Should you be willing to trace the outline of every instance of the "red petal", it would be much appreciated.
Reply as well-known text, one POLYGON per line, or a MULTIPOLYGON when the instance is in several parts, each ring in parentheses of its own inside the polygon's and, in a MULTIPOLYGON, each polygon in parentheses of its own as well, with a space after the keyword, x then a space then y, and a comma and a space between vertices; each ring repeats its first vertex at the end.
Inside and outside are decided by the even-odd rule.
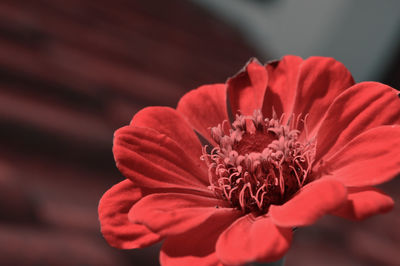
POLYGON ((151 231, 143 225, 135 224, 128 220, 128 213, 131 208, 142 196, 140 190, 134 186, 130 180, 124 180, 107 191, 100 200, 98 210, 101 227, 101 231, 104 237, 111 246, 118 248, 125 249, 142 248, 153 244, 160 241, 161 237, 151 231))
POLYGON ((348 191, 349 192, 348 196, 347 201, 343 206, 333 212, 333 214, 338 216, 352 220, 362 220, 374 215, 381 213, 385 213, 393 209, 394 203, 393 199, 380 190, 372 187, 366 188, 349 188, 348 191))
POLYGON ((349 187, 354 187, 371 186, 383 183, 395 177, 400 172, 400 155, 399 151, 400 143, 400 126, 383 126, 371 129, 361 134, 355 138, 344 147, 324 162, 323 169, 327 174, 333 174, 337 180, 349 187))
MULTIPOLYGON (((164 134, 176 142, 195 162, 203 164, 200 160, 200 156, 202 155, 201 149, 201 144, 197 136, 181 114, 174 109, 167 107, 149 107, 143 109, 135 115, 131 123, 131 125, 139 127, 145 127, 154 129, 160 133, 164 134)), ((206 167, 204 167, 205 175, 206 173, 206 167)))
POLYGON ((252 58, 248 63, 243 70, 227 81, 229 94, 231 106, 233 114, 238 113, 239 109, 242 114, 247 115, 253 114, 255 109, 261 110, 263 105, 264 97, 268 81, 268 74, 264 66, 260 65, 258 61, 252 58))
POLYGON ((304 115, 308 114, 307 123, 307 128, 311 136, 321 122, 323 116, 335 98, 345 90, 354 84, 354 81, 350 73, 343 64, 331 58, 323 57, 311 57, 302 63, 299 75, 295 102, 293 112, 297 115, 302 114, 304 115))
POLYGON ((200 165, 200 162, 194 162, 178 144, 170 138, 151 129, 131 126, 127 126, 120 129, 115 132, 113 151, 117 166, 124 176, 132 180, 136 184, 141 187, 158 188, 189 188, 209 192, 206 187, 208 183, 208 178, 204 171, 204 165, 200 165))
POLYGON ((270 262, 278 260, 284 255, 290 246, 292 235, 292 229, 280 228, 274 225, 268 217, 261 216, 256 218, 250 214, 241 218, 234 223, 222 233, 217 242, 216 249, 218 258, 224 263, 230 265, 240 265, 256 261, 263 262, 270 262))
POLYGON ((145 224, 150 230, 163 236, 180 234, 198 226, 208 220, 213 220, 216 222, 221 219, 226 219, 230 216, 233 221, 239 214, 239 211, 228 207, 226 201, 215 199, 217 198, 206 197, 198 195, 178 193, 164 193, 160 194, 152 194, 145 197, 135 204, 129 213, 129 219, 136 223, 145 224))
POLYGON ((233 221, 231 217, 227 216, 217 220, 209 220, 190 231, 180 235, 168 237, 164 242, 160 254, 160 263, 164 266, 179 266, 196 265, 222 266, 222 264, 217 257, 215 251, 215 247, 217 240, 220 235, 233 221))
POLYGON ((368 129, 384 125, 396 124, 400 124, 400 101, 397 96, 398 92, 394 89, 381 83, 373 82, 364 82, 355 85, 347 90, 337 97, 328 110, 317 135, 317 148, 316 161, 324 156, 328 157, 341 148, 356 136, 368 129))
POLYGON ((224 120, 229 121, 226 104, 227 101, 226 96, 226 84, 215 84, 213 85, 205 85, 189 92, 182 97, 177 106, 177 111, 184 115, 192 127, 210 142, 210 143, 215 144, 211 138, 210 127, 214 127, 223 122, 224 120))
POLYGON ((272 106, 278 115, 284 113, 289 114, 292 112, 294 103, 299 71, 300 71, 300 66, 303 61, 301 57, 289 55, 283 57, 281 60, 268 63, 266 66, 268 73, 268 85, 265 97, 264 96, 263 113, 265 117, 272 117, 272 106))
POLYGON ((345 202, 347 193, 345 187, 339 182, 330 178, 322 178, 312 182, 303 187, 294 197, 282 205, 279 206, 275 205, 271 205, 268 212, 273 222, 279 226, 286 227, 306 226, 312 224, 325 214, 330 212, 337 208, 345 202))

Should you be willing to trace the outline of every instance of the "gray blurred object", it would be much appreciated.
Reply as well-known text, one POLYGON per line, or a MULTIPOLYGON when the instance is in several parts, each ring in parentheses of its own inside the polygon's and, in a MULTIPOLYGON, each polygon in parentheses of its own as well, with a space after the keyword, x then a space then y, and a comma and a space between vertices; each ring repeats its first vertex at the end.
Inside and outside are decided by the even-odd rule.
POLYGON ((305 58, 313 55, 328 56, 333 57, 345 64, 355 77, 356 81, 379 80, 385 72, 393 59, 393 53, 400 39, 400 1, 396 0, 379 1, 375 0, 301 0, 250 1, 240 0, 192 0, 238 28, 256 49, 263 55, 272 55, 275 59, 287 54, 295 54, 305 58))

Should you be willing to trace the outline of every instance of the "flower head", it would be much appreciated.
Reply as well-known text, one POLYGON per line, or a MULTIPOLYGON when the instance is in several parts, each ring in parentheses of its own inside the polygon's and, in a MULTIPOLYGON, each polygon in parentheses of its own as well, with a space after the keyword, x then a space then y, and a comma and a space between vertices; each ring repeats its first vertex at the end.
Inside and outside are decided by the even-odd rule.
POLYGON ((315 141, 306 139, 300 142, 297 127, 300 118, 290 119, 290 123, 282 125, 283 114, 279 120, 275 112, 272 119, 264 118, 260 110, 255 110, 252 116, 237 115, 228 134, 224 135, 221 125, 211 128, 212 139, 218 144, 209 154, 203 147, 203 157, 209 169, 210 189, 220 198, 230 201, 231 205, 237 207, 244 213, 255 213, 259 215, 267 213, 271 204, 280 205, 287 201, 302 187, 313 180, 311 168, 315 153, 315 141))
POLYGON ((243 70, 223 84, 205 85, 184 95, 175 109, 164 107, 148 107, 136 114, 130 125, 116 131, 113 150, 117 166, 126 179, 105 193, 99 204, 99 215, 103 234, 110 245, 125 249, 145 247, 164 240, 159 262, 164 265, 239 265, 254 261, 273 261, 282 257, 290 246, 293 228, 310 225, 326 213, 354 220, 360 220, 375 214, 387 212, 393 207, 393 199, 372 186, 391 180, 400 170, 400 155, 396 147, 400 147, 400 100, 395 89, 376 82, 366 82, 355 84, 351 75, 343 65, 331 58, 314 57, 304 60, 295 56, 286 56, 279 60, 263 65, 252 59, 243 70))

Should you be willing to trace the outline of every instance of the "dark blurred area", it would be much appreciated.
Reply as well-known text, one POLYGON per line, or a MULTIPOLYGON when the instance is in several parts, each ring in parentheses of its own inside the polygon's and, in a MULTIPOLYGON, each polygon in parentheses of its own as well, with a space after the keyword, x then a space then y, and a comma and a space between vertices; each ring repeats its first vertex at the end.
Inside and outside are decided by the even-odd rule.
MULTIPOLYGON (((251 44, 234 28, 191 2, 182 0, 156 1, 101 0, 97 1, 59 0, 18 1, 2 0, 0 4, 0 265, 158 265, 158 247, 132 251, 122 251, 109 247, 100 234, 97 212, 98 201, 105 191, 123 178, 115 166, 111 150, 113 131, 128 123, 135 112, 148 105, 163 105, 175 107, 178 100, 185 92, 203 84, 223 82, 243 66, 250 57, 259 55, 251 44)), ((354 223, 331 217, 325 218, 315 226, 298 231, 287 259, 287 265, 399 265, 400 235, 400 210, 397 206, 391 214, 373 218, 361 223, 354 223)), ((400 86, 400 44, 381 81, 400 86)), ((395 199, 399 199, 399 180, 383 186, 395 199)), ((263 55, 261 62, 271 57, 263 55)))

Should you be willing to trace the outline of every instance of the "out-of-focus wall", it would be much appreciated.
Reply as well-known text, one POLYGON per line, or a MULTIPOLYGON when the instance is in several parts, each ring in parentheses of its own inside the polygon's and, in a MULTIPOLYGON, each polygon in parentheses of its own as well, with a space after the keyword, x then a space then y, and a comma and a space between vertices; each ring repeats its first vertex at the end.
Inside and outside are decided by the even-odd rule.
POLYGON ((141 1, 119 0, 111 1, 67 0, 2 0, 0 4, 0 265, 158 265, 157 247, 139 251, 120 251, 107 245, 100 232, 97 211, 98 201, 104 192, 123 178, 116 168, 111 150, 114 130, 128 123, 137 110, 150 105, 176 106, 178 99, 187 91, 204 84, 224 81, 242 67, 249 57, 256 55, 236 31, 187 1, 179 0, 160 1, 152 0, 141 1))

